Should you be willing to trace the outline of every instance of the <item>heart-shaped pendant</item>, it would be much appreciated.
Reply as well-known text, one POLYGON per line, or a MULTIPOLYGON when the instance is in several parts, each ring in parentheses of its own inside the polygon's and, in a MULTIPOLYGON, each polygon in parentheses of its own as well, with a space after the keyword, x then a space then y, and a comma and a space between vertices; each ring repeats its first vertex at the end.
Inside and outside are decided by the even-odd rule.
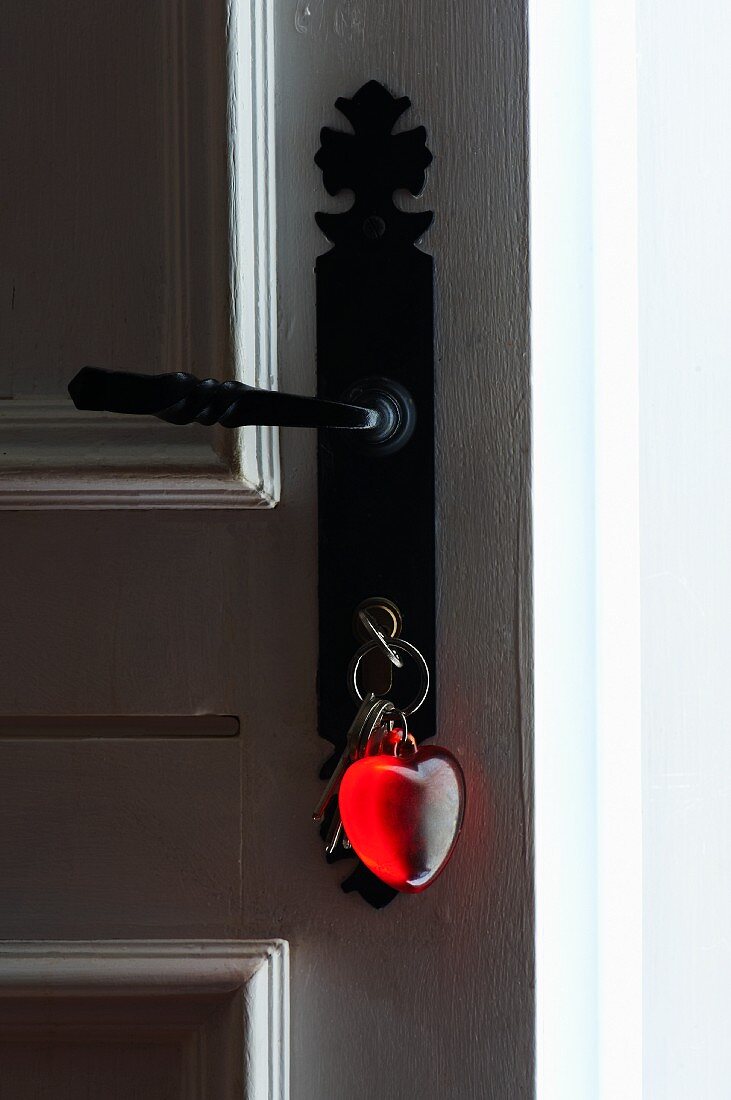
POLYGON ((353 849, 366 866, 380 879, 401 892, 420 892, 430 885, 444 868, 453 851, 463 820, 465 786, 462 770, 454 755, 439 747, 426 747, 412 752, 409 756, 390 755, 386 752, 365 756, 353 763, 344 774, 339 791, 339 807, 344 829, 353 849))

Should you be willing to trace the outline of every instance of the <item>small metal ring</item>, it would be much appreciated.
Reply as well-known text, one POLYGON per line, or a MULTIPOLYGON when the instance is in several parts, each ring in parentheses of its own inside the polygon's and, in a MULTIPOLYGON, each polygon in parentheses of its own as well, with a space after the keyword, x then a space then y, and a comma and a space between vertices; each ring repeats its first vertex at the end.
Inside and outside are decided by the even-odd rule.
POLYGON ((403 743, 407 741, 410 736, 408 725, 408 717, 404 710, 390 703, 390 709, 387 713, 389 722, 393 721, 395 722, 400 719, 401 731, 401 735, 400 742, 403 743))
POLYGON ((378 625, 366 609, 361 609, 358 613, 359 620, 369 632, 387 658, 393 665, 399 669, 403 667, 403 661, 396 652, 378 625))
POLYGON ((401 754, 403 749, 408 746, 410 750, 409 755, 414 755, 418 750, 418 746, 414 737, 412 734, 408 734, 406 738, 398 742, 394 747, 394 754, 397 758, 401 758, 401 754))
MULTIPOLYGON (((429 670, 426 660, 418 649, 410 643, 400 639, 395 638, 390 640, 389 644, 393 649, 405 653, 418 662, 420 673, 420 682, 419 691, 413 700, 406 706, 399 708, 405 716, 413 714, 419 709, 427 697, 430 681, 429 670)), ((378 641, 372 641, 364 644, 355 654, 350 665, 348 677, 348 684, 351 695, 356 702, 361 702, 363 698, 358 686, 358 671, 363 658, 368 653, 379 647, 378 641)))

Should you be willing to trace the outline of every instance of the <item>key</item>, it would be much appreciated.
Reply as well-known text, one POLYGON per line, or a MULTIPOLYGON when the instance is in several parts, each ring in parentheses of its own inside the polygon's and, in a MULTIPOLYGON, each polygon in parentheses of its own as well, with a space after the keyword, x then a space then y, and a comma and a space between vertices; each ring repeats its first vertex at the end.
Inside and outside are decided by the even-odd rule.
POLYGON ((313 813, 313 818, 317 823, 321 822, 329 805, 336 793, 345 770, 358 753, 361 735, 370 711, 377 701, 372 691, 365 696, 348 731, 345 748, 329 780, 313 813))
POLYGON ((327 855, 332 855, 335 851, 342 838, 344 847, 350 848, 350 844, 344 834, 339 808, 336 807, 328 831, 325 842, 325 848, 327 855))
MULTIPOLYGON (((322 796, 314 815, 316 820, 321 820, 327 807, 339 788, 340 782, 349 765, 363 755, 370 738, 377 729, 382 725, 385 714, 394 708, 389 700, 377 700, 371 692, 364 700, 349 731, 345 750, 322 796), (320 818, 316 816, 320 810, 320 818)), ((336 806, 327 834, 325 844, 327 854, 332 855, 341 839, 345 849, 350 849, 350 844, 343 831, 339 808, 336 806)))
MULTIPOLYGON (((374 700, 374 704, 368 712, 362 725, 354 753, 348 762, 348 766, 363 755, 370 738, 377 729, 382 726, 384 713, 392 705, 387 701, 378 701, 374 700)), ((351 845, 343 829, 339 806, 335 807, 325 841, 325 847, 327 855, 332 855, 341 841, 345 850, 350 850, 351 845)), ((347 769, 343 769, 340 779, 344 773, 347 769)))

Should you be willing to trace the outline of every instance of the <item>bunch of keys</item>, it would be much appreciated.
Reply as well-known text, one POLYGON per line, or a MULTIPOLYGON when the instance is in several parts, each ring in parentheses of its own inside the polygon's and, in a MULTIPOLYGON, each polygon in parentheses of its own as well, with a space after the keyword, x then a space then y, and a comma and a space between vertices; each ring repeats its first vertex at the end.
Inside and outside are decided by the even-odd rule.
POLYGON ((452 754, 439 746, 419 748, 408 730, 407 716, 419 709, 429 690, 429 670, 423 656, 414 646, 400 638, 387 638, 365 610, 358 613, 371 638, 354 656, 349 673, 350 691, 360 705, 347 734, 344 750, 315 809, 313 819, 321 823, 333 801, 337 798, 326 838, 326 853, 333 856, 339 844, 352 851, 378 878, 400 892, 420 892, 435 880, 451 857, 463 820, 465 784, 461 766, 452 754), (361 692, 357 677, 364 658, 378 649, 394 666, 402 668, 401 652, 416 660, 421 682, 416 697, 404 708, 397 707, 388 697, 377 697, 374 691, 361 692))
MULTIPOLYGON (((314 822, 321 823, 333 799, 337 797, 342 779, 349 766, 376 748, 381 738, 395 732, 397 718, 399 719, 398 732, 401 739, 409 738, 406 715, 389 700, 376 698, 373 692, 369 692, 363 699, 347 734, 345 748, 331 776, 313 813, 314 822), (376 745, 372 745, 372 739, 376 739, 376 745)), ((341 840, 345 848, 351 848, 348 838, 344 835, 339 805, 334 811, 325 842, 326 853, 332 856, 341 840)))

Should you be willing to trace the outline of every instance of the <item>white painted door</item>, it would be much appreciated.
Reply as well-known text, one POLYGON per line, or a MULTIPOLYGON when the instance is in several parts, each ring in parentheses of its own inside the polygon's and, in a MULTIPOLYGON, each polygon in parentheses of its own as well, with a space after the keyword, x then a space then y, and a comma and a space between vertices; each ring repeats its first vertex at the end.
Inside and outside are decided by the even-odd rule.
POLYGON ((533 1089, 532 742, 526 151, 526 32, 523 5, 395 0, 257 2, 53 0, 40 6, 12 0, 4 11, 0 260, 1 590, 0 811, 0 1096, 179 1097, 285 1096, 289 989, 292 1095, 301 1099, 531 1097, 533 1089), (439 740, 461 757, 469 784, 465 830, 450 868, 431 890, 376 911, 339 889, 343 865, 326 866, 311 816, 325 744, 317 737, 315 684, 317 631, 315 438, 305 431, 241 433, 238 448, 214 432, 72 414, 63 387, 80 366, 227 374, 304 393, 314 390, 314 261, 327 245, 313 222, 316 209, 333 209, 313 162, 322 124, 340 125, 332 103, 373 77, 414 102, 404 124, 426 124, 435 158, 421 206, 437 213, 423 246, 437 258, 439 740))

